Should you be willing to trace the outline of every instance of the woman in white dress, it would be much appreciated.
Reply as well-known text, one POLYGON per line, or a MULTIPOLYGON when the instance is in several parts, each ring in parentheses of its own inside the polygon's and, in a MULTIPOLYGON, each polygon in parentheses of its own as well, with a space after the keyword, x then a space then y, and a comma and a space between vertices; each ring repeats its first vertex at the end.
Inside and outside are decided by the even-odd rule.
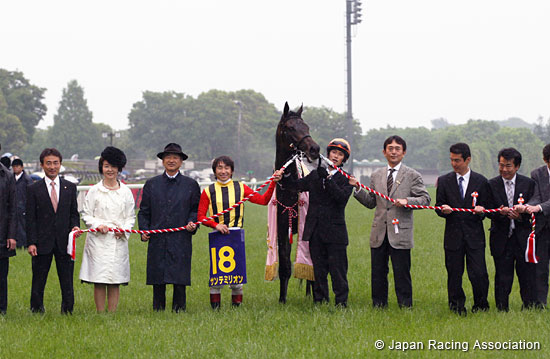
POLYGON ((116 179, 126 163, 126 157, 122 151, 114 147, 107 147, 101 154, 99 162, 99 171, 103 176, 103 180, 92 187, 88 192, 85 199, 82 218, 88 228, 97 228, 99 232, 87 234, 79 277, 81 281, 94 284, 94 296, 97 312, 104 312, 106 298, 109 312, 115 312, 119 301, 119 286, 128 284, 130 277, 130 270, 128 244, 129 233, 119 233, 109 232, 107 228, 132 229, 135 221, 134 198, 129 188, 116 179))

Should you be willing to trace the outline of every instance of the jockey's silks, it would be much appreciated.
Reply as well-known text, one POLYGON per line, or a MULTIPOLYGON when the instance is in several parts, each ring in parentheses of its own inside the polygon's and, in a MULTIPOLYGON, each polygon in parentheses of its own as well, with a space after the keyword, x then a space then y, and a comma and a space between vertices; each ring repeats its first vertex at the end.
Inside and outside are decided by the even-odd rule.
MULTIPOLYGON (((206 193, 210 201, 209 210, 210 213, 217 213, 232 206, 244 198, 244 189, 243 184, 237 181, 230 180, 227 184, 223 184, 217 181, 209 186, 206 191, 206 193)), ((224 224, 230 227, 238 227, 242 228, 243 224, 243 220, 244 210, 243 206, 238 206, 233 210, 218 217, 214 218, 215 222, 224 224)))

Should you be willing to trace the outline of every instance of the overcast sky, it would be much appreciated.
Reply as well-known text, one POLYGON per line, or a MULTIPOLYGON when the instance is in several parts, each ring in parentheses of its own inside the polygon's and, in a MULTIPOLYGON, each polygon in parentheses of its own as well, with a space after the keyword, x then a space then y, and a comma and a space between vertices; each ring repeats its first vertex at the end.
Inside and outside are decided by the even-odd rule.
MULTIPOLYGON (((326 106, 343 113, 346 107, 345 0, 160 0, 154 1, 124 0, 94 1, 72 0, 1 0, 0 67, 9 70, 21 70, 32 83, 45 88, 48 113, 40 127, 51 125, 64 87, 74 78, 83 86, 95 122, 105 122, 118 129, 129 127, 127 117, 133 103, 139 101, 143 91, 178 91, 194 96, 211 89, 227 90, 252 89, 261 93, 281 110, 286 100, 292 106, 326 106)), ((465 123, 469 118, 495 120, 518 117, 533 123, 539 115, 550 118, 550 0, 372 0, 363 2, 363 22, 353 28, 353 114, 360 120, 364 130, 386 126, 430 126, 431 119, 443 117, 454 123, 465 123)))

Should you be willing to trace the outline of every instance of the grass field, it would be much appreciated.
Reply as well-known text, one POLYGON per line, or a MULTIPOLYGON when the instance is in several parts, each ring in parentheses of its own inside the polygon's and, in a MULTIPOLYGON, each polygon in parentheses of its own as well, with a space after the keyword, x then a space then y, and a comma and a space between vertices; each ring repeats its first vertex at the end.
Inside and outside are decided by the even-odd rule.
MULTIPOLYGON (((468 353, 481 357, 545 357, 550 354, 549 312, 521 311, 518 286, 514 284, 509 314, 495 311, 493 289, 494 265, 487 248, 487 261, 491 284, 489 296, 491 310, 486 313, 469 313, 466 318, 454 316, 447 308, 446 277, 442 240, 444 220, 427 210, 415 212, 415 247, 412 252, 412 269, 414 304, 413 310, 401 310, 397 307, 390 269, 390 286, 389 309, 383 310, 373 309, 370 298, 370 256, 368 240, 373 211, 366 209, 351 198, 346 212, 350 242, 348 249, 350 294, 348 310, 338 310, 332 305, 314 306, 295 278, 290 283, 287 305, 278 304, 278 282, 271 283, 263 280, 266 251, 266 208, 251 204, 246 205, 246 237, 248 282, 245 286, 243 306, 234 310, 230 305, 230 289, 223 289, 221 312, 213 312, 209 305, 207 229, 201 229, 194 239, 192 274, 193 285, 187 290, 187 312, 178 314, 170 312, 156 313, 152 311, 152 288, 145 285, 146 246, 133 235, 130 244, 132 278, 129 286, 121 288, 121 298, 118 313, 96 315, 93 299, 93 287, 77 281, 84 239, 79 241, 77 262, 75 268, 75 313, 71 316, 60 316, 60 293, 54 264, 51 270, 45 296, 46 315, 30 314, 31 259, 26 252, 20 251, 10 261, 8 314, 0 319, 0 358, 46 357, 51 358, 75 357, 82 358, 122 357, 267 358, 352 358, 401 356, 426 357, 438 356, 461 357, 467 353, 460 349, 438 350, 428 348, 429 340, 447 342, 456 349, 461 342, 468 342, 468 353), (540 350, 484 350, 474 347, 476 340, 487 342, 527 341, 540 343, 540 350), (392 341, 422 342, 424 349, 403 352, 387 349, 392 341), (387 346, 380 351, 374 348, 375 340, 383 340, 387 346)), ((471 287, 465 274, 464 281, 468 309, 472 304, 471 287)), ((167 309, 171 304, 171 287, 167 295, 167 309)))

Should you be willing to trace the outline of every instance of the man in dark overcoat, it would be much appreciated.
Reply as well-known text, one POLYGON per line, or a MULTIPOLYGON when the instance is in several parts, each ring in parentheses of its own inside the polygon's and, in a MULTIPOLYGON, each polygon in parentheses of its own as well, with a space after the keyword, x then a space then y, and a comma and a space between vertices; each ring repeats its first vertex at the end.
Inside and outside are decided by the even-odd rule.
POLYGON ((16 195, 15 182, 12 174, 4 165, 0 164, 0 314, 5 314, 7 309, 7 280, 9 265, 9 257, 15 256, 16 236, 16 195))
POLYGON ((24 171, 22 159, 14 159, 12 163, 13 174, 15 178, 16 186, 17 210, 17 248, 27 247, 25 218, 26 212, 26 200, 27 186, 33 183, 33 181, 29 175, 24 171))
MULTIPOLYGON (((178 144, 170 143, 157 156, 162 159, 165 170, 163 174, 152 178, 145 183, 138 218, 140 230, 161 229, 183 227, 196 221, 200 196, 200 188, 197 182, 179 172, 181 165, 188 157, 178 144)), ((174 284, 172 309, 175 313, 186 309, 186 286, 191 285, 191 272, 192 236, 195 232, 188 226, 186 230, 172 233, 154 234, 142 234, 142 241, 148 241, 147 270, 147 276, 146 285, 153 285, 153 309, 157 311, 164 310, 166 301, 166 284, 174 284)))

